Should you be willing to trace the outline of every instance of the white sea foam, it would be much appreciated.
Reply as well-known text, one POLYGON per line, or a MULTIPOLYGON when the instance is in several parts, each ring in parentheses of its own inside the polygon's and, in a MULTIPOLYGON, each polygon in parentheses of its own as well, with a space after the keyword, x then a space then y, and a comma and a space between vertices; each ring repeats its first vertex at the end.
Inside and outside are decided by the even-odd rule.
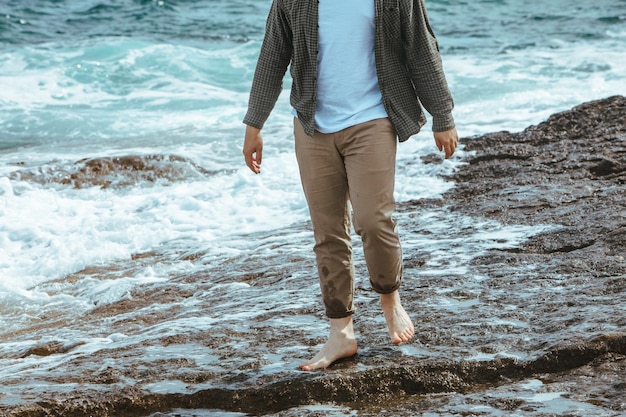
POLYGON ((172 240, 183 240, 208 243, 236 233, 249 233, 283 227, 306 218, 306 206, 299 187, 296 164, 291 154, 279 154, 266 158, 264 165, 266 173, 256 177, 244 168, 212 177, 205 182, 178 183, 168 186, 115 191, 95 188, 77 190, 50 188, 2 179, 0 234, 3 250, 0 262, 4 270, 0 281, 7 288, 25 289, 44 281, 61 277, 91 265, 105 264, 116 259, 127 259, 134 253, 146 251, 172 240), (13 188, 21 188, 17 194, 13 188))
POLYGON ((451 86, 457 102, 456 117, 462 135, 474 135, 503 130, 519 131, 531 124, 539 123, 556 111, 563 111, 583 102, 618 94, 626 94, 626 67, 620 64, 623 59, 623 45, 610 39, 602 44, 582 45, 566 44, 558 47, 554 47, 508 51, 497 56, 467 55, 452 55, 445 57, 451 86))
MULTIPOLYGON (((243 165, 241 154, 242 119, 246 104, 243 79, 250 76, 252 52, 259 44, 243 44, 228 49, 202 52, 170 45, 147 45, 138 41, 122 40, 106 47, 86 44, 81 52, 31 49, 7 52, 2 58, 3 84, 7 85, 1 121, 10 130, 28 128, 41 137, 54 139, 25 151, 3 155, 3 176, 19 169, 18 162, 33 166, 49 163, 72 164, 81 158, 133 154, 174 154, 187 157, 206 169, 225 172, 200 181, 118 191, 94 188, 78 190, 42 186, 2 178, 0 235, 3 251, 0 258, 3 287, 23 291, 39 283, 64 276, 89 266, 128 258, 134 253, 149 250, 171 240, 209 243, 237 233, 252 233, 306 221, 307 211, 299 182, 292 141, 292 127, 287 90, 281 97, 264 131, 266 142, 262 176, 253 176, 243 165), (81 112, 81 106, 96 109, 99 120, 86 120, 91 110, 81 112), (114 83, 110 78, 126 70, 130 72, 114 83), (57 119, 59 105, 67 109, 61 120, 57 119), (177 58, 171 70, 159 68, 177 58), (64 134, 78 138, 73 141, 60 141, 64 134), (14 111, 29 117, 20 122, 14 111), (130 89, 126 95, 118 89, 126 85, 130 89), (22 95, 23 90, 34 91, 33 95, 22 95), (106 136, 106 142, 93 139, 106 136)), ((579 102, 621 92, 624 88, 625 70, 615 64, 619 54, 613 51, 613 42, 605 48, 578 46, 508 52, 499 59, 477 56, 446 56, 451 85, 457 96, 456 122, 462 135, 505 129, 517 130, 579 102)), ((457 157, 439 164, 424 164, 420 157, 437 151, 427 125, 424 132, 398 147, 397 200, 439 197, 453 185, 440 177, 458 168, 462 150, 457 157)))
POLYGON ((130 39, 112 39, 105 45, 86 42, 69 47, 49 45, 6 52, 0 56, 0 85, 4 86, 0 100, 0 120, 5 130, 16 133, 28 128, 34 135, 64 143, 68 138, 93 139, 129 138, 139 135, 152 135, 152 143, 160 144, 160 132, 189 127, 197 135, 209 136, 214 129, 241 127, 241 110, 246 104, 246 77, 249 72, 238 55, 246 53, 245 48, 252 50, 250 46, 239 45, 222 50, 204 51, 180 45, 150 44, 130 39))

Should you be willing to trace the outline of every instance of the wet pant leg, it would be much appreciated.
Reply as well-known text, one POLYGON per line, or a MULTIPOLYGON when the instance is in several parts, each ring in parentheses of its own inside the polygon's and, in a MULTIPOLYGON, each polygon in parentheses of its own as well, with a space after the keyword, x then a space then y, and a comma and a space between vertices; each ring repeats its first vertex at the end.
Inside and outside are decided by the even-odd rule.
POLYGON ((349 198, 352 204, 354 229, 362 239, 365 258, 372 288, 380 294, 392 293, 399 288, 402 277, 402 251, 397 229, 397 225, 393 217, 395 206, 394 194, 397 139, 395 130, 387 118, 375 120, 354 126, 346 130, 341 149, 348 179, 349 198))

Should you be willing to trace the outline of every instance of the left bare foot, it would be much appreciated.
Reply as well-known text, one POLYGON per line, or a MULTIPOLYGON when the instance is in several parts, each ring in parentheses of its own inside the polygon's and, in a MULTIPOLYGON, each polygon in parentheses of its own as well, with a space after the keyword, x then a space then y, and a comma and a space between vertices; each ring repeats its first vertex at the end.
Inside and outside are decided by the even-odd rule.
POLYGON ((410 341, 414 335, 414 326, 410 318, 401 304, 399 293, 400 292, 396 291, 390 294, 380 294, 381 304, 388 327, 390 336, 393 344, 398 344, 410 341))
POLYGON ((353 356, 357 351, 357 344, 354 333, 352 315, 345 318, 335 319, 330 319, 330 332, 328 340, 319 353, 310 361, 300 364, 300 368, 305 371, 310 371, 326 368, 339 359, 353 356))

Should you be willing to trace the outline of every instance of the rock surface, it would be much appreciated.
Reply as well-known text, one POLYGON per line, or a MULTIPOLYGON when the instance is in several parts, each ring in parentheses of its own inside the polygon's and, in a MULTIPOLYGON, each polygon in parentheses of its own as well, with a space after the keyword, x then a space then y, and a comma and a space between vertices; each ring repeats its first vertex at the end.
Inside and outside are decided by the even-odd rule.
MULTIPOLYGON (((218 409, 255 415, 299 416, 344 414, 410 416, 425 412, 471 415, 499 415, 514 412, 535 416, 562 414, 585 416, 626 414, 626 169, 626 98, 618 96, 584 104, 519 133, 501 132, 462 140, 464 165, 451 176, 456 185, 439 200, 425 200, 401 204, 397 215, 404 239, 417 239, 425 233, 440 233, 445 250, 426 248, 406 254, 403 301, 416 320, 417 340, 405 346, 391 347, 380 328, 378 301, 363 288, 355 326, 360 338, 361 352, 323 372, 303 373, 291 368, 260 373, 259 350, 274 352, 293 342, 312 356, 321 340, 308 340, 299 329, 276 329, 270 315, 258 317, 247 332, 226 324, 210 333, 190 334, 159 341, 163 347, 199 343, 210 349, 227 372, 204 370, 192 360, 154 360, 141 356, 139 347, 112 349, 69 361, 67 371, 53 382, 77 387, 73 392, 44 391, 37 400, 0 406, 0 415, 25 417, 46 416, 192 416, 195 412, 170 410, 218 409), (160 393, 143 389, 148 383, 181 380, 187 388, 180 393, 160 393), (455 275, 436 274, 437 262, 459 266, 455 275), (433 231, 427 220, 431 213, 444 230, 433 231), (517 233, 528 237, 516 243, 509 235, 517 233), (127 363, 131 364, 105 367, 102 363, 127 363), (233 351, 237 343, 249 348, 233 351)), ((147 326, 161 319, 140 310, 154 302, 172 304, 171 315, 179 314, 179 302, 205 288, 206 278, 182 276, 172 279, 171 287, 149 288, 128 300, 95 308, 83 323, 111 320, 134 310, 132 322, 119 321, 119 326, 147 326)), ((285 267, 283 258, 234 259, 228 268, 238 274, 236 281, 270 288, 274 285, 300 285, 290 271, 309 268, 310 258, 297 253, 288 255, 293 266, 285 267)), ((50 341, 16 354, 18 358, 71 353, 79 344, 50 341)), ((157 252, 136 255, 131 262, 147 264, 162 260, 157 252)), ((317 315, 323 321, 318 312, 295 309, 281 314, 288 318, 317 315)), ((207 266, 207 274, 228 280, 228 272, 220 266, 207 266)), ((422 163, 438 163, 438 156, 427 156, 422 163)), ((191 260, 202 259, 202 253, 185 255, 191 260)))

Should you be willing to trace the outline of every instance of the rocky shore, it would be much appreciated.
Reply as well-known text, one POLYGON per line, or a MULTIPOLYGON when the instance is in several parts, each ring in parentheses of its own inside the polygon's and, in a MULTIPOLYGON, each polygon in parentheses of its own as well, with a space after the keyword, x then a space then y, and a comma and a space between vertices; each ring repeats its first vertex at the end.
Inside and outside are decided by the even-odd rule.
MULTIPOLYGON (((221 370, 208 371, 192 361, 138 358, 138 346, 109 350, 71 360, 54 380, 55 386, 74 384, 72 390, 43 389, 37 399, 11 402, 0 392, 0 415, 19 417, 60 416, 192 416, 194 411, 170 411, 211 409, 256 415, 298 416, 343 415, 353 412, 362 415, 414 416, 422 413, 458 415, 503 415, 514 412, 526 415, 618 416, 626 413, 626 97, 617 96, 580 105, 518 133, 500 132, 461 140, 464 164, 449 179, 456 184, 442 199, 407 202, 398 207, 398 221, 406 239, 432 232, 425 223, 425 213, 435 213, 446 231, 440 233, 450 250, 437 261, 456 265, 459 273, 445 276, 423 271, 435 258, 427 248, 406 254, 403 300, 418 325, 416 341, 401 347, 389 346, 380 325, 376 299, 364 285, 356 325, 361 353, 322 372, 302 373, 291 362, 274 372, 259 352, 283 352, 279 360, 295 353, 311 355, 321 341, 297 329, 270 325, 272 311, 240 332, 227 323, 210 333, 181 335, 177 340, 161 340, 163 348, 194 343, 212 348, 221 370), (184 389, 161 392, 144 388, 163 380, 180 381, 184 389), (507 244, 506 232, 523 228, 534 231, 519 244, 507 244), (480 233, 481 246, 474 252, 466 250, 480 233), (85 373, 73 374, 72 362, 85 373)), ((291 254, 289 267, 260 252, 257 259, 234 259, 228 267, 207 265, 206 275, 266 288, 301 285, 292 272, 311 267, 308 252, 291 254), (261 271, 249 266, 263 264, 261 271)), ((207 278, 182 276, 172 280, 171 287, 132 294, 134 299, 96 308, 83 325, 138 311, 132 320, 146 326, 160 319, 139 311, 152 302, 175 303, 201 290, 207 278)), ((71 354, 77 345, 51 343, 18 353, 23 357, 71 354)), ((305 308, 277 313, 295 323, 305 315, 323 321, 318 312, 305 308)), ((131 262, 146 263, 162 260, 158 253, 138 254, 131 262)), ((438 155, 423 157, 424 164, 441 163, 438 155)), ((6 390, 19 381, 3 381, 6 390)), ((186 254, 191 260, 203 258, 201 254, 186 254)))

